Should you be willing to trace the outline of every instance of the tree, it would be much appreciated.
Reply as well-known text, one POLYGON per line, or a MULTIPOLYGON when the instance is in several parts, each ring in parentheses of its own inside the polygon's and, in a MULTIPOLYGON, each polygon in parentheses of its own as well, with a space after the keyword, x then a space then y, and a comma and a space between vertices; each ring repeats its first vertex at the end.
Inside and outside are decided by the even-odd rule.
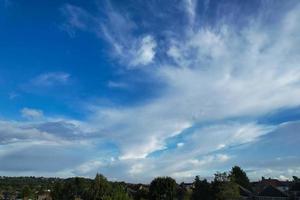
POLYGON ((231 181, 230 181, 221 184, 219 192, 216 196, 217 198, 215 199, 220 200, 229 200, 239 199, 239 192, 238 185, 235 183, 231 181))
POLYGON ((297 176, 293 176, 293 181, 296 182, 300 182, 300 180, 297 176))
POLYGON ((62 199, 63 193, 63 186, 61 182, 56 182, 54 186, 52 192, 51 190, 51 195, 53 200, 58 200, 62 199))
POLYGON ((109 195, 110 194, 112 189, 111 186, 107 180, 103 175, 97 173, 95 178, 90 189, 88 193, 89 198, 87 199, 96 200, 101 200, 108 199, 109 195))
POLYGON ((125 189, 121 184, 117 183, 113 183, 112 185, 113 191, 112 189, 111 199, 116 200, 129 200, 131 199, 128 195, 125 189))
POLYGON ((177 186, 177 194, 178 200, 182 200, 186 199, 187 191, 187 189, 186 189, 183 181, 179 186, 178 188, 177 186))
POLYGON ((107 180, 103 175, 99 174, 97 174, 90 188, 84 197, 84 199, 89 200, 129 200, 131 199, 128 195, 124 187, 121 183, 112 183, 107 180))
POLYGON ((250 190, 251 188, 250 182, 248 176, 247 178, 246 172, 245 172, 238 166, 234 166, 231 171, 230 173, 230 177, 232 181, 240 185, 241 186, 250 190))
POLYGON ((148 199, 149 193, 149 189, 145 187, 141 186, 140 185, 137 189, 136 187, 136 191, 137 192, 133 193, 134 200, 143 200, 148 199))
POLYGON ((215 174, 215 178, 212 184, 212 188, 214 197, 214 199, 219 200, 231 200, 238 199, 239 197, 239 190, 238 185, 234 182, 232 180, 225 172, 223 173, 217 173, 215 174))
POLYGON ((171 200, 175 199, 176 193, 177 184, 176 184, 175 180, 169 177, 159 177, 157 178, 156 178, 151 182, 149 190, 149 198, 152 200, 171 200))
POLYGON ((31 197, 32 194, 31 189, 28 185, 27 185, 23 187, 22 191, 22 195, 23 199, 29 199, 27 198, 31 197))
POLYGON ((210 184, 208 183, 206 179, 205 179, 201 181, 199 177, 200 176, 196 176, 195 178, 193 191, 192 196, 192 200, 208 200, 212 199, 211 188, 210 184))

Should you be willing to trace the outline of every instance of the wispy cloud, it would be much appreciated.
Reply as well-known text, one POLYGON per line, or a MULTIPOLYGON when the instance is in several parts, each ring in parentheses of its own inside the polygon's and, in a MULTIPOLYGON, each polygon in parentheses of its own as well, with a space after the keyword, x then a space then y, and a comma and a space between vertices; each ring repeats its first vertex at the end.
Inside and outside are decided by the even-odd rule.
POLYGON ((57 85, 64 85, 69 83, 70 79, 70 74, 63 72, 48 72, 39 75, 31 80, 31 84, 35 86, 42 87, 44 86, 49 87, 57 85))
MULTIPOLYGON (((298 50, 292 51, 287 55, 278 53, 283 51, 283 48, 292 47, 295 38, 290 36, 290 32, 280 32, 278 36, 286 39, 284 43, 280 42, 269 43, 274 39, 264 28, 254 27, 246 27, 238 36, 224 25, 219 33, 206 28, 201 28, 192 35, 182 41, 178 41, 178 55, 181 59, 176 67, 167 65, 154 72, 167 83, 168 88, 161 97, 150 103, 140 107, 117 110, 107 110, 101 114, 109 119, 108 127, 119 126, 120 122, 124 128, 119 131, 112 129, 115 134, 126 135, 127 130, 133 139, 134 132, 139 133, 143 131, 143 135, 136 144, 142 148, 135 147, 142 156, 152 151, 164 148, 162 141, 176 133, 180 133, 194 124, 206 120, 217 120, 235 117, 242 117, 259 116, 280 108, 298 106, 300 102, 290 97, 299 95, 298 79, 300 79, 297 65, 292 61, 298 50), (136 120, 128 121, 130 116, 136 116, 136 120), (143 128, 144 121, 148 121, 143 128), (283 71, 281 64, 285 66, 283 71), (207 100, 208 96, 211 100, 207 100)), ((132 147, 132 142, 125 140, 132 147)), ((127 148, 125 155, 130 155, 127 148)), ((287 24, 282 24, 282 30, 287 24)), ((296 31, 296 26, 291 30, 296 31)))
POLYGON ((153 37, 149 35, 142 38, 138 48, 134 50, 133 54, 133 58, 131 63, 130 64, 130 65, 135 67, 141 65, 143 66, 152 63, 155 56, 155 49, 157 45, 153 37))
MULTIPOLYGON (((182 146, 178 152, 172 154, 191 159, 219 150, 227 146, 238 145, 255 141, 273 129, 267 125, 257 124, 251 120, 245 123, 239 123, 237 119, 242 118, 256 118, 278 109, 300 106, 299 86, 300 74, 297 63, 299 50, 295 45, 300 39, 294 36, 299 30, 299 26, 292 22, 299 17, 295 8, 276 24, 267 24, 260 18, 252 19, 259 25, 254 25, 251 21, 237 31, 233 24, 222 23, 215 27, 199 27, 181 37, 171 37, 168 53, 173 62, 155 62, 154 64, 159 67, 150 72, 155 75, 167 85, 161 96, 152 101, 142 105, 118 109, 112 108, 100 108, 95 110, 94 120, 104 122, 97 127, 107 133, 107 137, 112 138, 120 149, 120 160, 144 159, 148 161, 148 156, 155 151, 168 149, 166 140, 179 135, 184 135, 189 129, 194 129, 192 141, 197 141, 194 146, 186 140, 187 145, 182 146), (219 121, 214 127, 206 126, 206 122, 219 121), (236 119, 231 123, 224 125, 222 121, 236 119), (189 154, 185 154, 184 147, 190 147, 189 154), (198 124, 203 124, 206 128, 198 128, 198 124), (275 31, 275 26, 280 28, 275 31)), ((140 163, 133 171, 142 171, 140 163)))
POLYGON ((185 8, 188 16, 190 25, 193 26, 194 24, 195 18, 196 20, 196 15, 197 11, 196 10, 197 4, 197 0, 185 0, 184 3, 185 8))
POLYGON ((126 89, 130 86, 124 82, 120 82, 110 81, 107 83, 107 86, 110 88, 115 88, 126 89))
POLYGON ((102 38, 110 44, 113 50, 112 55, 118 58, 121 63, 125 68, 130 69, 140 68, 148 65, 152 63, 155 57, 157 45, 155 39, 152 35, 148 34, 138 37, 134 36, 134 32, 136 29, 136 24, 124 13, 119 12, 108 2, 107 2, 104 9, 98 11, 103 13, 105 17, 102 18, 95 16, 81 8, 68 4, 63 7, 62 11, 65 16, 67 21, 64 25, 67 29, 68 32, 73 34, 74 29, 92 32, 98 37, 102 38))
POLYGON ((43 111, 41 110, 29 108, 27 108, 26 107, 22 109, 21 112, 21 113, 24 118, 31 119, 37 119, 43 117, 43 111))
POLYGON ((8 98, 11 100, 15 99, 20 96, 18 93, 14 92, 10 92, 8 95, 8 98))
POLYGON ((96 18, 86 11, 80 7, 69 4, 67 4, 61 8, 61 11, 64 16, 67 20, 67 22, 62 24, 62 29, 68 32, 72 38, 76 35, 75 32, 78 28, 78 30, 93 32, 97 33, 99 30, 101 24, 100 23, 96 18))

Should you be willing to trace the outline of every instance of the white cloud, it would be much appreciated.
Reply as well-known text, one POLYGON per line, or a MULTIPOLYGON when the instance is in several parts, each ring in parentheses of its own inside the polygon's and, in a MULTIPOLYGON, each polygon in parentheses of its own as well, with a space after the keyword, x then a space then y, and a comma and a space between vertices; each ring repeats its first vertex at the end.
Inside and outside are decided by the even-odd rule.
POLYGON ((95 168, 96 169, 100 170, 100 167, 104 164, 101 161, 97 160, 91 160, 82 164, 77 167, 76 168, 74 171, 75 173, 82 174, 86 174, 92 171, 94 172, 95 168))
MULTIPOLYGON (((181 57, 182 62, 178 62, 176 66, 165 64, 151 72, 166 84, 166 88, 159 97, 145 104, 126 108, 95 108, 92 123, 101 121, 102 124, 96 126, 109 137, 114 139, 120 148, 122 159, 144 158, 152 152, 166 148, 165 140, 182 133, 182 131, 203 122, 221 120, 240 117, 257 117, 278 109, 292 107, 300 105, 300 77, 298 49, 295 45, 295 35, 290 32, 297 32, 299 28, 296 24, 288 31, 268 32, 269 27, 251 26, 251 24, 241 29, 239 35, 227 25, 222 25, 219 32, 208 28, 201 28, 186 37, 176 41, 177 48, 175 58, 181 57), (285 40, 275 40, 275 36, 285 40), (289 54, 280 53, 288 50, 289 54)), ((237 144, 251 142, 272 129, 259 125, 254 122, 246 123, 221 123, 213 127, 207 127, 207 131, 194 132, 199 137, 198 141, 210 141, 207 143, 203 143, 203 147, 195 148, 201 153, 200 148, 206 153, 206 148, 211 150, 220 149, 220 145, 237 144), (213 138, 223 138, 220 141, 213 138)), ((285 30, 286 25, 284 22, 279 30, 285 30)))
POLYGON ((10 121, 4 120, 0 121, 1 126, 0 129, 0 143, 3 144, 19 143, 26 142, 32 142, 58 144, 72 144, 73 142, 78 143, 85 144, 85 141, 93 140, 95 138, 100 138, 88 127, 86 127, 85 123, 73 120, 53 118, 43 117, 42 119, 39 114, 36 110, 28 109, 22 109, 26 114, 25 118, 30 117, 30 119, 34 118, 39 119, 34 121, 10 121))
POLYGON ((18 93, 14 92, 10 92, 8 96, 10 100, 13 100, 20 96, 18 93))
POLYGON ((27 108, 26 107, 21 110, 22 117, 30 119, 37 119, 43 117, 43 111, 41 110, 29 108, 27 108))
POLYGON ((109 81, 107 85, 109 88, 116 88, 125 89, 129 87, 129 85, 123 82, 121 82, 109 81))
POLYGON ((185 143, 180 142, 175 145, 179 148, 185 145, 183 144, 185 143))
POLYGON ((249 176, 251 177, 251 180, 258 180, 262 178, 260 177, 270 178, 268 177, 278 179, 284 181, 288 180, 292 180, 292 176, 299 174, 300 174, 300 170, 299 166, 293 166, 290 168, 281 168, 275 167, 270 166, 270 168, 258 168, 249 172, 248 175, 249 176), (293 171, 293 174, 289 173, 289 171, 293 171))
POLYGON ((49 73, 44 73, 39 75, 32 80, 31 83, 32 84, 35 86, 48 86, 48 87, 56 85, 64 85, 68 83, 70 79, 70 74, 63 72, 47 72, 49 73))
POLYGON ((100 132, 105 132, 105 136, 114 139, 121 149, 122 152, 121 159, 140 158, 145 158, 150 153, 156 150, 165 148, 165 144, 164 140, 169 137, 177 135, 183 130, 191 126, 188 121, 178 119, 175 117, 164 118, 168 116, 163 116, 160 107, 154 107, 157 105, 150 105, 148 106, 139 107, 132 109, 117 110, 105 109, 101 109, 93 118, 92 124, 94 124, 98 121, 102 121, 102 124, 97 125, 98 129, 104 130, 100 132))
MULTIPOLYGON (((3 123, 8 127, 12 134, 3 131, 0 142, 6 143, 21 140, 30 140, 34 137, 42 141, 55 141, 61 139, 69 141, 93 137, 103 138, 114 143, 120 153, 114 161, 107 161, 93 158, 78 165, 74 173, 84 174, 94 172, 98 167, 114 176, 143 179, 159 175, 172 175, 176 177, 191 177, 197 174, 210 172, 234 159, 234 155, 220 152, 239 145, 253 143, 278 127, 256 123, 257 118, 279 109, 292 108, 300 105, 300 76, 299 37, 300 27, 297 22, 300 16, 297 6, 274 25, 266 23, 259 18, 237 30, 232 24, 227 24, 223 21, 215 27, 198 27, 194 24, 196 1, 186 1, 186 7, 191 23, 182 27, 188 29, 187 34, 177 35, 175 31, 166 39, 167 48, 159 48, 154 34, 144 33, 140 35, 132 34, 137 25, 124 13, 120 13, 108 4, 104 22, 81 8, 68 5, 63 9, 68 19, 68 25, 84 31, 89 31, 106 40, 113 47, 113 52, 128 70, 150 64, 157 67, 145 72, 160 81, 162 85, 161 93, 154 98, 136 105, 111 107, 95 105, 84 123, 61 122, 27 125, 31 129, 23 130, 20 124, 3 123), (168 139, 172 139, 181 136, 175 143, 178 148, 168 149, 168 139), (158 49, 167 54, 169 58, 157 60, 158 49), (160 150, 161 154, 155 158, 150 155, 160 150)), ((66 84, 70 75, 63 73, 46 73, 37 77, 33 82, 38 85, 66 84)), ((108 87, 124 87, 120 82, 109 82, 108 87)), ((25 115, 40 115, 34 110, 27 110, 25 115)), ((277 175, 285 175, 284 170, 278 168, 277 175)), ((257 174, 263 174, 259 168, 257 174)))
POLYGON ((193 25, 196 17, 196 12, 197 0, 184 0, 184 4, 189 20, 190 25, 193 25))
POLYGON ((62 11, 68 21, 63 25, 66 27, 66 31, 70 33, 73 37, 74 33, 73 28, 94 33, 96 36, 101 38, 107 41, 111 46, 113 50, 112 55, 118 59, 125 68, 130 69, 140 68, 144 66, 148 65, 152 63, 155 57, 156 52, 155 51, 157 44, 153 36, 148 34, 142 37, 134 37, 133 32, 136 28, 136 24, 130 19, 126 13, 122 13, 118 11, 108 2, 107 2, 104 10, 101 10, 105 16, 105 20, 97 17, 89 13, 83 9, 72 5, 68 4, 63 7, 62 11))
POLYGON ((145 171, 145 167, 144 165, 140 163, 137 163, 132 165, 130 170, 129 171, 130 174, 134 175, 142 173, 145 171))
POLYGON ((131 53, 133 58, 130 64, 131 65, 134 67, 141 65, 143 65, 141 66, 149 64, 154 61, 153 60, 155 56, 155 49, 157 44, 153 37, 149 35, 148 35, 144 37, 143 37, 138 46, 137 49, 133 50, 135 51, 131 53))
MULTIPOLYGON (((181 39, 170 38, 171 44, 168 54, 175 60, 176 65, 165 63, 153 63, 161 67, 150 72, 164 82, 166 86, 160 97, 142 105, 124 108, 95 108, 95 113, 92 120, 104 122, 97 127, 104 132, 106 137, 113 139, 119 147, 121 153, 120 158, 128 160, 133 159, 143 159, 148 160, 147 156, 154 151, 166 149, 166 139, 181 134, 188 128, 194 127, 195 131, 186 140, 178 152, 171 154, 179 160, 185 157, 190 159, 234 145, 238 145, 255 141, 260 137, 271 131, 274 127, 257 124, 253 122, 234 122, 225 123, 221 120, 243 117, 253 118, 261 116, 278 109, 299 106, 300 83, 299 58, 298 54, 299 48, 295 45, 299 39, 296 35, 300 27, 293 23, 285 24, 286 17, 280 23, 279 31, 264 25, 247 25, 237 33, 230 25, 223 24, 217 29, 201 27, 181 39), (205 126, 206 121, 220 121, 212 126, 205 126), (197 129, 197 124, 204 124, 204 128, 197 129)), ((296 11, 292 9, 286 18, 298 16, 296 11)), ((227 160, 226 156, 220 156, 219 160, 227 160)))
POLYGON ((35 139, 39 140, 40 138, 47 137, 47 135, 35 129, 29 129, 23 126, 19 123, 14 121, 0 121, 1 126, 0 127, 0 143, 3 144, 10 143, 14 143, 25 140, 30 140, 35 139))
POLYGON ((224 154, 218 154, 217 157, 218 161, 223 162, 225 162, 229 160, 230 158, 228 155, 224 154))
POLYGON ((63 24, 61 28, 67 32, 71 37, 75 37, 76 34, 75 29, 78 29, 83 31, 96 32, 99 30, 100 24, 95 17, 94 17, 86 11, 80 7, 69 4, 67 4, 62 7, 61 11, 63 15, 67 18, 67 22, 63 24))

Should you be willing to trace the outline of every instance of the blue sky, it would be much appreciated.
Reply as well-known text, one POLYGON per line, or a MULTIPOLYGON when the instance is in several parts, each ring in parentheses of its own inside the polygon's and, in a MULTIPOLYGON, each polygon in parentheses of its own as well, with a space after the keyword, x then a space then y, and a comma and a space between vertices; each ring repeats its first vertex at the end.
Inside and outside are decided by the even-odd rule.
POLYGON ((0 175, 73 176, 93 177, 97 171, 111 179, 135 182, 147 182, 156 176, 172 176, 178 181, 191 181, 195 175, 210 177, 217 171, 229 170, 233 165, 239 165, 246 170, 253 181, 263 176, 289 179, 293 175, 300 175, 299 135, 300 125, 300 14, 300 1, 260 0, 242 1, 192 0, 108 1, 55 0, 47 2, 28 0, 0 0, 0 171, 0 175))

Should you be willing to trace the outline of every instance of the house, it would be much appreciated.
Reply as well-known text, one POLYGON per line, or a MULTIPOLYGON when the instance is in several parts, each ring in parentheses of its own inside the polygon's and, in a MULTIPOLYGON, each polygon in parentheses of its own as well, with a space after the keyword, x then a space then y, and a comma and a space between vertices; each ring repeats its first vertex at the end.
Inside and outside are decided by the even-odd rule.
POLYGON ((284 192, 278 189, 272 185, 267 185, 262 191, 258 193, 255 197, 256 200, 287 200, 289 199, 287 194, 284 192))
POLYGON ((289 190, 289 192, 291 199, 296 200, 300 200, 300 182, 296 182, 292 184, 289 190))
POLYGON ((262 178, 262 180, 258 182, 254 182, 253 185, 253 189, 256 193, 260 193, 265 187, 270 185, 281 191, 285 193, 287 193, 289 189, 289 186, 290 182, 286 181, 282 181, 275 179, 267 178, 269 179, 262 178))
POLYGON ((253 193, 249 190, 239 185, 239 189, 240 197, 241 200, 249 200, 253 199, 253 193))

